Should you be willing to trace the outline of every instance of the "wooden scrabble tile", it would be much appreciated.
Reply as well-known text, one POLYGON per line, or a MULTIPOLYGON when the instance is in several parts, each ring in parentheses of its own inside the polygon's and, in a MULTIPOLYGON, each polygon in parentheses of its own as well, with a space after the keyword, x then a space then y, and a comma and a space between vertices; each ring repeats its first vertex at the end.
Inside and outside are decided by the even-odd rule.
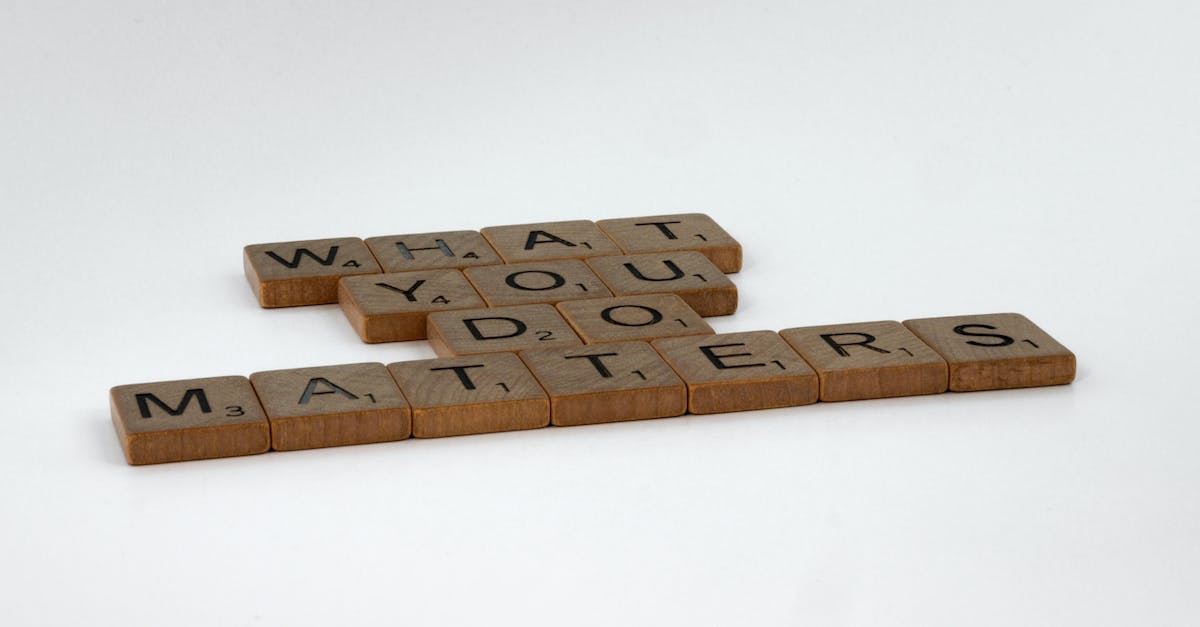
POLYGON ((973 391, 1067 384, 1074 380, 1076 367, 1075 355, 1025 317, 1015 313, 1001 313, 906 320, 903 324, 944 358, 949 363, 949 390, 954 391, 973 391))
POLYGON ((506 263, 562 259, 583 258, 596 256, 622 254, 620 248, 608 238, 594 222, 586 220, 578 220, 491 227, 484 228, 480 231, 506 263))
POLYGON ((897 321, 880 321, 784 329, 779 333, 816 371, 820 380, 820 401, 842 401, 942 393, 947 390, 948 370, 945 360, 897 321))
POLYGON ((653 340, 652 345, 688 385, 689 412, 699 414, 762 409, 810 404, 818 400, 819 382, 815 371, 776 333, 769 330, 653 340))
POLYGON ((536 347, 579 346, 583 343, 553 306, 542 304, 437 312, 430 314, 427 319, 427 333, 430 343, 436 354, 445 357, 498 352, 513 352, 536 347))
POLYGON ((478 231, 451 231, 445 232, 383 236, 367 238, 365 242, 385 272, 403 272, 421 270, 492 265, 503 263, 499 256, 478 231))
POLYGON ((261 306, 268 308, 337 303, 337 282, 342 276, 379 273, 381 268, 362 240, 357 238, 328 239, 249 245, 244 248, 244 270, 261 306))
POLYGON ((568 300, 607 297, 613 295, 601 280, 580 260, 570 259, 473 268, 469 268, 464 272, 489 307, 543 303, 550 304, 568 300))
POLYGON ((625 253, 635 253, 692 250, 700 252, 710 259, 717 268, 726 273, 736 273, 742 268, 742 249, 740 244, 707 215, 699 213, 688 213, 630 218, 599 220, 597 224, 625 253))
POLYGON ((587 263, 616 296, 622 296, 655 293, 673 293, 679 296, 701 316, 729 315, 736 311, 738 296, 736 286, 702 254, 694 251, 680 251, 592 258, 587 263))
POLYGON ((380 363, 351 364, 268 371, 253 373, 250 378, 270 422, 273 449, 282 451, 400 440, 409 437, 411 431, 410 408, 387 369, 380 363))
POLYGON ((679 416, 687 411, 687 392, 683 382, 650 346, 643 342, 623 342, 591 346, 524 350, 519 355, 549 394, 551 406, 551 420, 554 425, 565 426, 679 416))
POLYGON ((585 343, 590 344, 694 335, 713 334, 713 329, 676 294, 649 294, 641 295, 560 302, 556 307, 585 343))
POLYGON ((484 307, 485 303, 458 269, 431 270, 346 277, 339 282, 339 303, 349 321, 363 341, 372 343, 426 339, 426 316, 434 311, 484 307))
POLYGON ((548 396, 520 359, 514 353, 493 353, 473 356, 392 363, 388 367, 412 408, 412 431, 415 438, 427 438, 541 428, 550 425, 550 402, 548 396))
POLYGON ((110 390, 111 417, 123 447, 127 462, 134 465, 257 454, 269 451, 271 442, 268 422, 249 381, 241 375, 116 386, 110 390))

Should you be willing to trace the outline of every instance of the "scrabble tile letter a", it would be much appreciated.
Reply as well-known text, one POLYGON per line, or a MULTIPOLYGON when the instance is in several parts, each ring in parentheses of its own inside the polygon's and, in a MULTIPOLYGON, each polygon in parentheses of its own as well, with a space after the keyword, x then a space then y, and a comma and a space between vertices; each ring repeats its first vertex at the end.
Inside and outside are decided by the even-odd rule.
POLYGON ((491 227, 481 229, 483 235, 506 263, 563 259, 578 259, 600 256, 621 254, 621 250, 594 222, 583 220, 491 227))

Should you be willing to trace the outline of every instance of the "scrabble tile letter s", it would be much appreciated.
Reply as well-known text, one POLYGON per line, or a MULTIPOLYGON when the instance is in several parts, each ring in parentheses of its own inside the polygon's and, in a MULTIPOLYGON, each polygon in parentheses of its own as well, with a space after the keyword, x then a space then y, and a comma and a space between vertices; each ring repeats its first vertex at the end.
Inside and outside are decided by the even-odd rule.
POLYGON ((1076 371, 1076 356, 1023 315, 1014 313, 990 314, 905 320, 904 325, 942 356, 949 363, 949 390, 954 391, 975 391, 1057 385, 1073 382, 1076 371))

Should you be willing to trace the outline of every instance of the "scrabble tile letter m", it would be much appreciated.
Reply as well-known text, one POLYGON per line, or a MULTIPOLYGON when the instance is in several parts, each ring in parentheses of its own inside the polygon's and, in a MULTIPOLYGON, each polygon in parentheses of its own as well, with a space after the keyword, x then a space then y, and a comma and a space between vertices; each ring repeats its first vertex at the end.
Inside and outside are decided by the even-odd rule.
POLYGON ((257 454, 267 452, 271 442, 268 420, 248 380, 240 375, 209 378, 124 385, 111 388, 110 395, 112 420, 129 464, 136 465, 257 454))

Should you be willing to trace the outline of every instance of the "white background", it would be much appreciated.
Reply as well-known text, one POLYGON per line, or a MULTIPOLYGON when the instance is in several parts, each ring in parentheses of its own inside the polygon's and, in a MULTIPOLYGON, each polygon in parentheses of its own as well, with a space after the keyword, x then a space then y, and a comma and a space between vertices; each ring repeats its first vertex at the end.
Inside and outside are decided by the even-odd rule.
POLYGON ((1157 1, 589 3, 72 3, 0 1, 0 208, 3 230, 0 492, 0 621, 7 625, 924 625, 1193 625, 1200 621, 1200 414, 1196 403, 1200 174, 1200 4, 1157 1), (241 273, 241 246, 252 242, 422 232, 544 220, 634 216, 677 211, 708 211, 745 245, 740 312, 711 322, 720 331, 1000 311, 1022 311, 1078 354, 1079 380, 1066 387, 817 405, 799 408, 332 449, 128 468, 108 419, 107 388, 119 384, 369 360, 384 362, 433 356, 426 343, 362 345, 335 306, 259 310, 241 273))

